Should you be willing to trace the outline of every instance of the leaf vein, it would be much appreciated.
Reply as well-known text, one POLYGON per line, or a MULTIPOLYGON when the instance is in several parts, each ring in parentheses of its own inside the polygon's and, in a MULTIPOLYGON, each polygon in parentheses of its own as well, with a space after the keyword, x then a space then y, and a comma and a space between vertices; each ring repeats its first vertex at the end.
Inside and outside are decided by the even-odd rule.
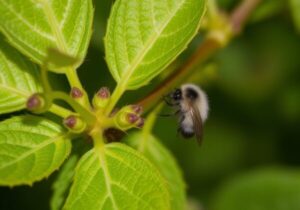
POLYGON ((49 34, 42 31, 38 29, 32 25, 27 20, 26 22, 26 18, 22 16, 9 5, 10 4, 4 3, 6 2, 2 0, 3 5, 6 6, 7 9, 15 15, 19 21, 25 24, 30 29, 34 32, 35 32, 41 36, 49 40, 53 40, 53 37, 49 34))
POLYGON ((2 170, 7 167, 13 164, 17 163, 23 159, 27 158, 28 156, 45 147, 56 141, 60 140, 64 140, 63 138, 67 136, 68 134, 65 133, 65 134, 60 135, 45 141, 38 145, 37 146, 37 147, 24 153, 14 160, 9 162, 8 162, 0 167, 0 170, 2 170))
POLYGON ((159 29, 159 33, 157 34, 155 34, 151 37, 149 39, 146 43, 145 46, 142 51, 138 53, 136 58, 133 61, 127 68, 123 70, 123 74, 125 73, 124 77, 121 82, 126 85, 127 85, 128 82, 133 73, 136 68, 140 63, 144 57, 148 52, 151 48, 155 42, 159 37, 159 34, 162 33, 165 28, 176 14, 176 13, 185 3, 185 1, 182 1, 174 11, 173 14, 170 15, 165 22, 159 29))

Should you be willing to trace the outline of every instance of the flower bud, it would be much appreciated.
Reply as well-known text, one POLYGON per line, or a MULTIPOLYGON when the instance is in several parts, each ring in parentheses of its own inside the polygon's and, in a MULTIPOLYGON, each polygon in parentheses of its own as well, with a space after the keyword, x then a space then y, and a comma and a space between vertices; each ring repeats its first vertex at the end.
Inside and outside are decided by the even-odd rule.
POLYGON ((41 113, 45 111, 46 111, 46 103, 45 99, 41 94, 37 93, 36 93, 32 95, 27 99, 26 106, 29 111, 36 113, 41 113))
POLYGON ((122 111, 126 112, 133 113, 139 116, 142 114, 143 110, 142 106, 138 105, 129 105, 124 107, 123 106, 122 111))
POLYGON ((64 119, 63 118, 63 123, 66 128, 70 131, 74 133, 79 133, 83 132, 86 128, 86 124, 80 117, 73 115, 69 115, 69 116, 64 119))
POLYGON ((143 107, 139 105, 131 105, 131 109, 137 114, 139 115, 142 114, 143 110, 143 107))
POLYGON ((110 92, 108 88, 107 87, 104 87, 100 88, 98 92, 94 95, 93 100, 92 102, 95 109, 100 109, 104 108, 107 104, 110 98, 110 92))
POLYGON ((143 118, 139 118, 139 119, 136 123, 136 127, 141 128, 144 126, 144 119, 143 118))
POLYGON ((121 130, 125 130, 130 128, 135 127, 135 123, 139 120, 140 117, 134 113, 133 112, 129 112, 125 109, 121 109, 115 116, 114 118, 117 125, 121 130))
POLYGON ((119 110, 115 116, 115 121, 119 128, 123 130, 124 130, 135 127, 142 127, 144 123, 144 121, 140 116, 143 110, 141 106, 137 105, 129 105, 124 107, 120 110, 119 110))
POLYGON ((139 120, 139 116, 135 114, 131 113, 129 113, 126 115, 126 119, 128 123, 133 124, 137 121, 139 120))
POLYGON ((72 87, 71 91, 70 92, 70 96, 76 101, 80 104, 84 104, 85 102, 85 98, 86 96, 84 91, 76 87, 72 87))
POLYGON ((80 89, 76 87, 72 87, 70 95, 72 96, 70 97, 77 99, 75 98, 79 98, 83 97, 84 94, 83 93, 80 89))

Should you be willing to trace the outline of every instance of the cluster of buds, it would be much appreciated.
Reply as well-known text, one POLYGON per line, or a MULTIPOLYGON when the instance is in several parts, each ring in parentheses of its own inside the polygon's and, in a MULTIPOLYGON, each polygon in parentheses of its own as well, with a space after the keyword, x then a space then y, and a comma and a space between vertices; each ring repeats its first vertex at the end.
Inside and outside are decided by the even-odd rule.
POLYGON ((126 130, 133 127, 142 128, 144 124, 144 120, 141 116, 141 115, 143 111, 142 107, 138 105, 129 105, 122 108, 122 109, 118 111, 114 117, 115 118, 115 122, 119 128, 123 130, 125 129, 126 130))
MULTIPOLYGON (((130 128, 135 127, 141 128, 143 126, 144 122, 143 118, 141 118, 142 111, 143 111, 141 106, 137 105, 131 105, 123 107, 121 110, 116 111, 111 114, 111 118, 112 116, 116 125, 120 130, 126 130, 130 128)), ((111 95, 109 90, 107 87, 103 87, 99 89, 99 90, 95 95, 93 99, 93 107, 97 110, 102 110, 106 107, 109 102, 111 95)))

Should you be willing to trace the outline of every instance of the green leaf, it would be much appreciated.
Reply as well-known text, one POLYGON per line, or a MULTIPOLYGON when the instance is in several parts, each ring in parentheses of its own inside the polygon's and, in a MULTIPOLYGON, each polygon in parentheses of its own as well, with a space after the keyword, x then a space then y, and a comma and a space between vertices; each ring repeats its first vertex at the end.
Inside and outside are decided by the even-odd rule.
POLYGON ((300 210, 300 171, 295 171, 284 169, 269 169, 267 170, 256 171, 243 176, 239 177, 228 183, 223 187, 217 195, 214 201, 213 210, 263 210, 300 210))
POLYGON ((300 30, 300 0, 289 0, 291 9, 293 16, 295 24, 299 32, 300 30))
POLYGON ((71 145, 70 140, 64 132, 63 128, 55 123, 40 117, 32 116, 22 116, 20 117, 16 117, 0 122, 0 185, 13 186, 13 185, 30 184, 35 181, 37 181, 48 176, 59 167, 69 154, 70 153, 71 145))
POLYGON ((156 138, 151 135, 144 136, 142 132, 138 132, 130 135, 125 141, 128 144, 139 151, 155 165, 159 170, 163 177, 167 180, 171 201, 171 210, 183 210, 186 204, 185 185, 180 169, 172 155, 165 147, 156 140, 156 138))
POLYGON ((73 155, 67 160, 66 160, 64 164, 60 170, 57 178, 53 184, 52 187, 53 192, 50 204, 51 206, 51 210, 61 210, 62 207, 67 196, 67 193, 71 185, 73 176, 75 171, 75 168, 78 161, 78 159, 77 155, 73 155))
POLYGON ((40 85, 38 81, 38 70, 35 65, 26 59, 16 50, 10 46, 4 41, 3 36, 0 35, 0 114, 16 111, 25 108, 26 101, 29 96, 36 92, 39 92, 41 89, 40 85))
POLYGON ((131 210, 135 209, 146 210, 150 209, 161 210, 166 210, 170 209, 169 196, 166 186, 165 180, 161 177, 157 169, 153 167, 151 163, 134 150, 120 143, 113 143, 105 146, 105 149, 92 149, 83 156, 78 165, 76 171, 73 185, 70 194, 63 209, 95 210, 93 209, 114 210, 131 210))
POLYGON ((93 13, 92 0, 33 0, 29 1, 19 0, 0 0, 0 31, 7 37, 11 44, 23 53, 39 64, 42 64, 46 58, 48 48, 56 48, 69 55, 80 58, 81 62, 85 56, 91 35, 93 13))
POLYGON ((74 66, 78 66, 79 60, 76 58, 59 51, 58 49, 54 48, 50 48, 48 49, 47 60, 47 67, 50 67, 50 69, 55 69, 51 71, 53 71, 57 73, 65 73, 66 71, 65 69, 69 67, 73 68, 74 66))
POLYGON ((188 44, 198 31, 200 20, 204 13, 206 0, 169 0, 165 1, 157 0, 117 0, 114 5, 109 19, 105 41, 106 59, 111 73, 116 81, 121 84, 126 89, 136 89, 146 84, 163 70, 186 48, 188 44))

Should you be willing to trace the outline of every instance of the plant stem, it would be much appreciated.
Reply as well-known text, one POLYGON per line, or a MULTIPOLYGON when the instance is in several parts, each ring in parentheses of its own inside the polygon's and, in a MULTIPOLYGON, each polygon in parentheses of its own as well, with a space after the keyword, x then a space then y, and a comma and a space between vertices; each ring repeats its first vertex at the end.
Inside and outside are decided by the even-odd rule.
POLYGON ((215 1, 216 0, 209 0, 207 3, 207 9, 208 7, 207 12, 210 19, 211 19, 217 16, 218 16, 218 10, 217 5, 215 1))
MULTIPOLYGON (((66 41, 59 26, 59 24, 49 2, 45 0, 42 0, 41 3, 43 3, 44 14, 45 14, 48 20, 51 29, 53 34, 56 39, 57 44, 57 48, 63 52, 68 54, 68 49, 66 41)), ((85 92, 79 79, 77 73, 76 69, 72 68, 73 67, 68 67, 66 70, 66 75, 71 87, 76 87, 80 89, 85 92)), ((88 98, 89 97, 85 97, 83 107, 84 105, 87 109, 91 108, 90 102, 89 102, 88 98)), ((86 96, 86 92, 85 95, 86 96)))
POLYGON ((155 123, 157 116, 157 115, 160 111, 162 108, 164 104, 162 103, 160 103, 148 116, 146 120, 145 125, 143 128, 142 132, 143 138, 141 140, 137 150, 141 152, 143 152, 149 139, 151 136, 151 132, 155 123))
POLYGON ((122 95, 124 93, 125 89, 123 86, 122 80, 121 82, 117 84, 116 88, 115 88, 108 104, 105 109, 104 115, 105 114, 107 116, 111 113, 114 107, 122 95))
POLYGON ((155 105, 160 98, 165 94, 184 81, 193 71, 194 67, 195 67, 208 58, 218 49, 222 46, 218 41, 209 37, 203 42, 192 56, 183 64, 181 68, 180 68, 172 74, 156 88, 146 97, 137 103, 142 106, 143 106, 144 110, 146 111, 155 105))
POLYGON ((85 107, 75 101, 67 94, 63 92, 57 91, 55 91, 51 93, 51 97, 54 101, 54 99, 59 99, 63 100, 69 104, 77 113, 79 113, 82 118, 85 119, 86 123, 89 125, 93 125, 96 121, 97 120, 95 115, 89 110, 85 107))
POLYGON ((63 118, 65 118, 70 115, 74 113, 73 112, 65 108, 55 104, 52 104, 48 111, 52 112, 54 114, 63 118))
MULTIPOLYGON (((220 41, 213 36, 208 36, 201 44, 196 50, 194 54, 176 71, 172 74, 148 95, 137 103, 142 106, 143 106, 146 111, 153 107, 162 97, 165 94, 170 91, 184 81, 194 71, 196 66, 203 62, 213 55, 218 50, 225 46, 220 41)), ((262 0, 244 0, 234 9, 230 16, 230 20, 229 24, 231 25, 231 38, 239 34, 246 21, 252 12, 261 1, 262 0)), ((212 4, 212 8, 216 8, 216 6, 212 4)), ((210 3, 213 4, 214 2, 210 3)))
POLYGON ((81 83, 77 74, 77 71, 71 67, 69 67, 66 72, 66 75, 68 80, 71 87, 76 87, 80 89, 83 93, 84 95, 84 103, 82 104, 85 108, 89 109, 91 108, 91 104, 90 103, 86 92, 81 83))
POLYGON ((234 9, 230 16, 230 21, 232 26, 232 30, 235 35, 238 35, 242 30, 247 20, 251 14, 252 12, 262 0, 244 0, 234 9))
POLYGON ((44 90, 44 92, 47 96, 51 91, 52 89, 50 83, 49 84, 48 73, 46 67, 47 65, 45 64, 43 65, 41 65, 41 80, 44 90))
POLYGON ((82 90, 83 90, 82 84, 81 83, 78 77, 77 72, 76 70, 71 67, 69 67, 66 72, 66 75, 71 87, 76 87, 82 90))
POLYGON ((90 134, 93 139, 95 149, 99 151, 100 152, 102 152, 105 145, 104 142, 102 135, 102 132, 99 130, 95 130, 90 133, 90 134))

